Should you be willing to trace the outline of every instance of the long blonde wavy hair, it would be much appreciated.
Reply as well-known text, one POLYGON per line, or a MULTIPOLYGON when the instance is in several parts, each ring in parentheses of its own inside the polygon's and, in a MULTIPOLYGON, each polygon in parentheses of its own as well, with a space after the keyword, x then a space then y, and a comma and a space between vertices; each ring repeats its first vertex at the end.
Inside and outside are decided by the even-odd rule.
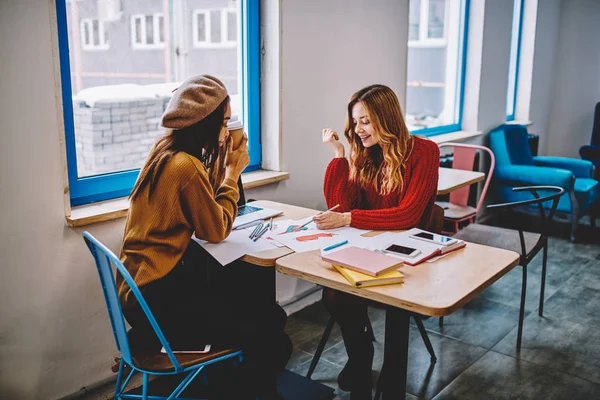
POLYGON ((362 187, 373 185, 380 194, 385 195, 403 188, 403 173, 406 165, 406 161, 412 150, 413 142, 405 123, 399 101, 394 92, 387 86, 376 84, 364 88, 356 92, 351 98, 347 108, 347 116, 344 133, 350 145, 350 179, 355 181, 362 187), (360 101, 368 114, 368 118, 379 137, 379 144, 366 149, 355 131, 355 126, 352 115, 353 108, 360 101))

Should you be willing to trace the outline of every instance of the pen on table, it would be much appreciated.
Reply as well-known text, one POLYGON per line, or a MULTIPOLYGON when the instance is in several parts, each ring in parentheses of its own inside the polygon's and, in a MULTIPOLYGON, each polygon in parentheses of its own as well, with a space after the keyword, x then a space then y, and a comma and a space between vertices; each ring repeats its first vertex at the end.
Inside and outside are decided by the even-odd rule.
POLYGON ((263 224, 261 223, 259 223, 255 228, 251 234, 250 234, 249 238, 252 239, 252 237, 258 233, 263 227, 263 224))
POLYGON ((270 218, 269 226, 269 230, 272 230, 273 226, 273 217, 270 218))
MULTIPOLYGON (((329 212, 332 211, 340 206, 340 204, 336 204, 336 205, 325 211, 325 212, 329 212)), ((303 228, 304 227, 313 221, 312 217, 311 219, 299 227, 299 228, 303 228)))
POLYGON ((269 228, 268 224, 267 224, 256 234, 253 240, 255 243, 269 228))
POLYGON ((252 221, 239 225, 236 227, 231 230, 239 230, 247 228, 260 224, 262 221, 262 219, 258 219, 253 221, 252 221))
POLYGON ((348 243, 348 240, 345 240, 341 242, 336 244, 331 245, 323 249, 323 251, 328 251, 344 245, 348 243))

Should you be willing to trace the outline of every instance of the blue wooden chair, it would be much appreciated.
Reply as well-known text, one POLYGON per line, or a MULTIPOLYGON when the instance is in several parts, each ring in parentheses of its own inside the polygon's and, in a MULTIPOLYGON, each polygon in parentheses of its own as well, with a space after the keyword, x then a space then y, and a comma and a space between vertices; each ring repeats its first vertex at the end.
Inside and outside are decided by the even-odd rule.
POLYGON ((238 349, 214 349, 210 352, 205 354, 174 354, 139 289, 129 273, 118 257, 88 232, 83 232, 84 239, 94 258, 100 278, 117 347, 121 354, 114 399, 150 399, 154 400, 163 399, 177 399, 194 379, 203 371, 206 366, 228 359, 236 359, 241 361, 242 351, 238 349), (111 264, 115 266, 131 289, 163 347, 167 353, 154 352, 132 349, 128 339, 125 321, 119 300, 114 276, 111 264), (148 396, 148 380, 150 375, 176 375, 185 374, 181 382, 168 397, 148 396), (143 374, 142 394, 126 394, 125 390, 135 370, 143 374), (125 365, 131 366, 131 370, 126 379, 122 382, 125 365))

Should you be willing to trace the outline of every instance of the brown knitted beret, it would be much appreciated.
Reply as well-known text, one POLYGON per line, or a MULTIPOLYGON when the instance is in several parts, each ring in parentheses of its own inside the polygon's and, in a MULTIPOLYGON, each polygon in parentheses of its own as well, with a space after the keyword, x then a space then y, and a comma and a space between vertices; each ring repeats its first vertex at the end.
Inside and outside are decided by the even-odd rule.
POLYGON ((218 79, 209 75, 200 75, 188 79, 179 87, 175 91, 162 117, 161 125, 166 128, 177 130, 193 125, 203 119, 215 110, 225 99, 228 95, 227 91, 223 83, 218 79))

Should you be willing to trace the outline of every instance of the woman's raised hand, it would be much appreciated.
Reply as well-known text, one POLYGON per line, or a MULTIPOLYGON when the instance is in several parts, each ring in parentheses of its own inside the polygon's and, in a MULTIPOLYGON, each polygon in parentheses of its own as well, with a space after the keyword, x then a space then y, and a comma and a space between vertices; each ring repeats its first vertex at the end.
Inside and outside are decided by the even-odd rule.
POLYGON ((238 148, 234 150, 232 148, 232 137, 230 136, 227 141, 227 149, 225 161, 226 174, 234 180, 237 180, 243 171, 248 165, 250 162, 247 143, 248 139, 245 134, 238 148))
POLYGON ((340 158, 345 156, 345 152, 343 144, 339 140, 338 134, 334 131, 328 128, 322 130, 322 137, 323 143, 326 143, 330 145, 334 151, 336 157, 340 158))

